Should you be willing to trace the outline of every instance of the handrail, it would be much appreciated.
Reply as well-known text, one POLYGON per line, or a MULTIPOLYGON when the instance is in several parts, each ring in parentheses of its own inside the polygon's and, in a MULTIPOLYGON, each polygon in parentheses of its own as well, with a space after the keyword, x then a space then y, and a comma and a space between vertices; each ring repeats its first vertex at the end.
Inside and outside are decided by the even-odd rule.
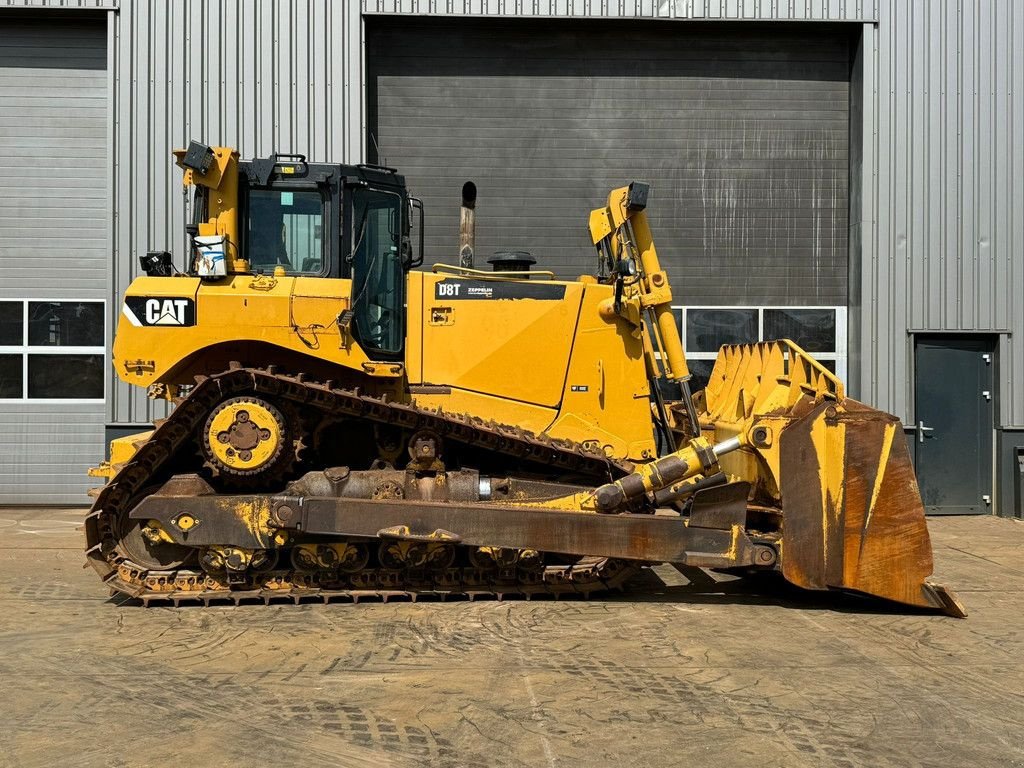
POLYGON ((800 358, 805 362, 813 367, 824 379, 829 384, 828 391, 838 399, 841 400, 845 398, 844 384, 835 373, 826 368, 815 358, 789 339, 780 339, 790 350, 793 355, 800 358))
POLYGON ((546 279, 555 280, 556 276, 553 272, 544 270, 508 271, 486 271, 439 263, 435 263, 432 268, 433 273, 447 273, 462 274, 481 279, 499 279, 513 277, 524 277, 528 278, 539 277, 546 279))

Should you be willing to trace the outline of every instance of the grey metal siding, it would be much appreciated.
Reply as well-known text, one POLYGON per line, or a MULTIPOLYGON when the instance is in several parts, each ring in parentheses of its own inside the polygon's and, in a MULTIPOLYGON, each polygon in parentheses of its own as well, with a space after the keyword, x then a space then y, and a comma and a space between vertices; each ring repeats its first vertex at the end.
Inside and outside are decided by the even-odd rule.
POLYGON ((1005 426, 1024 424, 1024 87, 1024 4, 1010 0, 975 3, 950 1, 914 4, 887 0, 881 3, 878 28, 865 27, 865 202, 864 243, 862 259, 864 360, 859 389, 863 399, 912 420, 909 330, 950 331, 1008 331, 1000 343, 1000 423, 1005 426))
POLYGON ((79 10, 92 11, 99 10, 104 11, 118 9, 118 0, 0 0, 0 11, 7 9, 29 9, 56 10, 79 10))
MULTIPOLYGON (((109 251, 107 237, 107 85, 104 25, 75 17, 35 19, 0 15, 0 259, 4 272, 0 298, 105 299, 108 294, 109 251)), ((83 503, 90 483, 84 472, 102 457, 104 404, 58 405, 41 400, 27 403, 0 402, 0 503, 83 503)))
POLYGON ((416 194, 423 196, 428 210, 427 261, 453 261, 456 247, 459 196, 463 181, 473 178, 478 188, 478 253, 484 257, 503 247, 531 250, 543 266, 567 278, 594 271, 594 251, 586 232, 587 215, 611 189, 636 178, 653 183, 650 213, 663 264, 673 277, 677 300, 694 304, 846 304, 847 270, 849 40, 846 32, 810 25, 778 25, 771 30, 737 25, 682 26, 640 23, 373 19, 368 24, 368 110, 380 157, 401 169, 416 194))
POLYGON ((65 290, 74 298, 105 299, 108 288, 107 200, 105 186, 107 163, 107 88, 104 26, 73 19, 43 21, 10 17, 0 24, 0 251, 5 276, 0 286, 0 298, 54 298, 65 290))
POLYGON ((99 485, 102 481, 86 476, 87 468, 97 465, 104 457, 103 430, 105 406, 101 403, 85 405, 51 404, 40 401, 32 404, 0 405, 0 504, 58 504, 81 505, 88 503, 86 492, 89 487, 99 485))
MULTIPOLYGON (((116 323, 120 297, 138 271, 137 257, 151 249, 169 249, 180 258, 184 248, 181 171, 172 165, 171 149, 184 146, 192 138, 211 144, 236 146, 244 157, 265 156, 275 151, 305 153, 310 159, 357 163, 363 158, 361 18, 358 2, 220 0, 212 3, 122 1, 112 41, 115 101, 113 181, 114 207, 112 221, 114 244, 111 321, 116 323)), ((110 420, 115 423, 145 423, 164 410, 146 399, 145 391, 115 381, 110 388, 110 420)))
POLYGON ((468 16, 472 15, 532 17, 687 20, 846 21, 874 21, 877 12, 875 0, 363 0, 365 12, 377 14, 406 14, 468 16))

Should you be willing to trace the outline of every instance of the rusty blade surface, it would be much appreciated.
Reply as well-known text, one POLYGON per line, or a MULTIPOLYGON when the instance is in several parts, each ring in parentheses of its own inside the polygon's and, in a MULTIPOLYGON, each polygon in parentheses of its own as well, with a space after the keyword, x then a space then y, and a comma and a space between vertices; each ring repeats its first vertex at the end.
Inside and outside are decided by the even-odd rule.
POLYGON ((953 616, 967 615, 950 591, 926 581, 933 571, 932 551, 923 506, 900 420, 848 398, 840 405, 821 404, 785 428, 781 436, 781 487, 783 510, 783 574, 789 582, 808 589, 839 588, 853 590, 914 606, 940 609, 953 616))

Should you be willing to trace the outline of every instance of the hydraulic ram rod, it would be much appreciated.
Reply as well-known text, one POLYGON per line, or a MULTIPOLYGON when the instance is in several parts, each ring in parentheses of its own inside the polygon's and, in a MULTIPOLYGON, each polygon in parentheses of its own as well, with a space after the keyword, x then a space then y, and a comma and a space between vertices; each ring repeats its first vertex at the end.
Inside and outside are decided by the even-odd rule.
POLYGON ((742 444, 738 436, 714 445, 702 438, 695 438, 682 448, 653 462, 639 466, 635 472, 614 482, 603 485, 595 491, 595 501, 598 511, 607 513, 616 511, 629 501, 699 474, 707 475, 717 472, 718 457, 740 448, 742 444))

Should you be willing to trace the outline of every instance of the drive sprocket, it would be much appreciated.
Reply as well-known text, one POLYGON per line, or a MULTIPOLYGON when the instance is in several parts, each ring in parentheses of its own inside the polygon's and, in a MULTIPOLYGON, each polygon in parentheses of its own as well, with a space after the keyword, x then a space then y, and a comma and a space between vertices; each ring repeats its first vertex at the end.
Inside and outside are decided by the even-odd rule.
POLYGON ((264 485, 281 480, 295 464, 302 444, 300 433, 300 419, 291 408, 278 406, 266 399, 249 394, 225 399, 212 410, 201 428, 199 437, 200 447, 209 468, 231 485, 258 483, 264 485))

